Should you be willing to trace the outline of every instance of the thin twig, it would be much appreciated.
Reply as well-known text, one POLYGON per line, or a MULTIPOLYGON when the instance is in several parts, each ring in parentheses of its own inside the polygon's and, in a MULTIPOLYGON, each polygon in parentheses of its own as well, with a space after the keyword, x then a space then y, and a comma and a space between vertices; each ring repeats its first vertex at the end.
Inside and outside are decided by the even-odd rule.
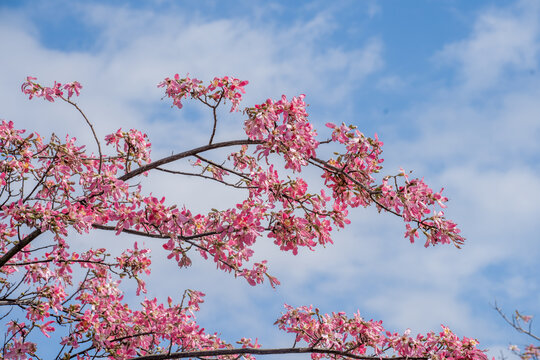
POLYGON ((99 157, 99 166, 98 171, 99 175, 101 173, 103 156, 102 153, 100 143, 93 126, 92 124, 84 113, 78 106, 78 105, 70 100, 65 98, 61 96, 62 100, 66 101, 77 109, 83 117, 90 128, 97 145, 98 149, 99 157))
POLYGON ((212 107, 213 115, 213 127, 211 136, 209 141, 209 145, 212 144, 216 131, 218 118, 217 117, 217 108, 219 104, 223 98, 223 93, 222 93, 218 102, 213 106, 210 107, 212 107))
POLYGON ((203 175, 204 174, 186 172, 167 169, 162 168, 157 166, 156 170, 173 174, 189 176, 199 177, 210 180, 216 181, 225 185, 228 186, 236 188, 244 189, 251 188, 246 186, 242 186, 235 184, 229 183, 215 178, 211 176, 203 175))
POLYGON ((517 331, 527 335, 538 341, 540 341, 540 337, 536 335, 534 335, 530 329, 528 330, 523 329, 523 328, 518 322, 516 325, 516 321, 515 317, 513 317, 511 322, 506 315, 505 315, 501 308, 499 308, 497 303, 495 301, 494 307, 495 309, 505 321, 517 331))

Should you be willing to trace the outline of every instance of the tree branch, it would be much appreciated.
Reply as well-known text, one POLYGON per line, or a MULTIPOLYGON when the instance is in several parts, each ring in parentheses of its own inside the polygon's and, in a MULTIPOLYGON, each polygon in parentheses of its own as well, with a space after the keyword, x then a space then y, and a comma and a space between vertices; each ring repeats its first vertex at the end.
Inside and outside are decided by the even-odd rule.
POLYGON ((429 357, 384 357, 375 355, 369 356, 356 355, 343 351, 328 349, 313 348, 309 347, 302 348, 285 348, 263 349, 250 348, 232 349, 226 349, 208 350, 184 352, 180 352, 164 354, 149 355, 132 358, 129 360, 162 360, 186 358, 198 358, 211 356, 234 355, 241 355, 245 354, 262 355, 289 354, 310 354, 314 353, 325 354, 336 356, 340 356, 352 359, 367 360, 379 360, 383 359, 394 360, 425 360, 429 357))
POLYGON ((119 180, 126 181, 147 171, 151 170, 168 163, 190 156, 203 152, 215 149, 226 147, 240 145, 244 145, 261 144, 264 142, 261 140, 255 140, 245 139, 243 140, 235 140, 211 144, 192 149, 181 153, 169 156, 145 165, 140 167, 125 174, 119 178, 119 180))
POLYGON ((217 123, 217 114, 216 110, 222 100, 224 95, 223 90, 219 99, 215 105, 211 106, 211 107, 213 111, 213 117, 214 121, 213 124, 213 128, 211 136, 209 141, 209 145, 212 144, 216 131, 217 123))
POLYGON ((5 300, 0 300, 0 306, 14 306, 29 305, 33 304, 33 301, 32 300, 28 300, 10 299, 3 299, 5 300))
POLYGON ((527 330, 522 327, 520 323, 516 321, 516 316, 514 315, 511 320, 505 315, 501 308, 499 308, 497 303, 495 301, 494 307, 495 309, 505 321, 517 331, 527 335, 538 341, 540 341, 540 336, 538 336, 532 333, 531 329, 527 330))
MULTIPOLYGON (((308 161, 312 164, 326 171, 333 171, 334 174, 340 174, 344 176, 356 185, 360 187, 363 191, 367 192, 371 200, 378 206, 385 211, 397 216, 403 218, 403 215, 384 205, 375 197, 382 192, 379 190, 373 190, 361 183, 357 180, 352 177, 349 173, 332 165, 328 164, 328 162, 315 157, 311 157, 308 161)), ((431 229, 436 228, 432 225, 427 224, 422 220, 412 219, 412 221, 426 228, 431 229)), ((397 190, 397 183, 396 188, 397 190)))
MULTIPOLYGON (((205 252, 210 253, 209 249, 202 246, 193 241, 193 240, 207 236, 219 234, 216 230, 211 232, 197 234, 189 236, 179 236, 178 238, 183 241, 195 247, 200 250, 205 252)), ((122 229, 122 232, 128 233, 134 235, 152 238, 157 238, 167 240, 172 237, 161 234, 153 234, 145 232, 135 230, 131 229, 122 229)), ((116 227, 112 226, 103 225, 97 224, 93 224, 93 228, 104 230, 113 231, 117 231, 116 227)), ((238 270, 236 267, 224 260, 218 259, 218 261, 228 267, 236 273, 238 270)))
MULTIPOLYGON (((139 231, 131 229, 122 229, 122 232, 140 236, 152 238, 167 239, 167 240, 171 238, 171 236, 164 235, 160 234, 153 234, 146 232, 139 231)), ((207 236, 215 235, 221 233, 217 231, 213 231, 211 232, 202 233, 189 236, 178 236, 178 238, 182 240, 187 242, 191 240, 207 236)), ((112 226, 97 224, 93 224, 92 227, 97 229, 113 231, 117 231, 118 229, 116 227, 112 226)), ((198 246, 195 244, 190 242, 191 245, 198 246)))
POLYGON ((42 233, 42 231, 38 229, 37 229, 32 232, 33 233, 28 234, 25 238, 21 240, 14 246, 5 254, 0 258, 0 268, 2 267, 14 256, 42 233))
POLYGON ((198 177, 218 182, 224 185, 231 187, 238 188, 238 189, 247 188, 247 187, 235 184, 229 183, 228 182, 217 179, 211 176, 204 175, 199 173, 192 173, 174 170, 167 169, 159 167, 158 167, 154 169, 164 172, 172 174, 189 176, 198 177))

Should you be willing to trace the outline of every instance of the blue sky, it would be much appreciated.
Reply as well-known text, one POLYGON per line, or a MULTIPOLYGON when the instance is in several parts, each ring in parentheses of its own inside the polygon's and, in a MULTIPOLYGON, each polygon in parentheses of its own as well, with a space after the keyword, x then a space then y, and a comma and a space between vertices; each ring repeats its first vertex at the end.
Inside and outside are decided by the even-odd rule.
MULTIPOLYGON (((198 318, 207 329, 219 332, 231 342, 243 336, 256 337, 265 346, 288 346, 292 340, 272 327, 285 302, 295 305, 314 304, 326 312, 344 310, 351 313, 359 309, 366 318, 382 319, 388 328, 401 332, 409 327, 415 332, 437 329, 442 322, 462 335, 478 338, 495 356, 511 342, 526 342, 505 325, 490 305, 496 300, 508 313, 515 309, 540 316, 540 251, 538 203, 540 199, 540 57, 540 4, 536 1, 334 1, 274 2, 164 1, 139 2, 71 1, 3 1, 0 5, 0 104, 0 118, 12 120, 17 126, 46 135, 68 133, 91 145, 91 136, 75 113, 60 104, 27 101, 18 88, 27 75, 37 76, 43 82, 79 80, 85 87, 79 101, 102 136, 119 128, 137 128, 148 133, 154 146, 153 158, 201 144, 207 137, 208 115, 192 105, 180 111, 172 110, 156 85, 164 76, 187 73, 205 80, 225 74, 249 80, 244 106, 285 95, 306 94, 311 119, 320 129, 326 121, 353 123, 369 136, 376 132, 384 143, 385 173, 394 174, 401 167, 412 170, 435 188, 444 187, 450 202, 447 214, 459 223, 468 241, 461 251, 448 246, 424 249, 421 243, 411 245, 403 238, 401 221, 369 209, 351 213, 352 227, 335 235, 335 246, 294 257, 261 242, 259 257, 269 259, 270 269, 284 284, 275 291, 265 286, 254 288, 213 269, 213 264, 196 261, 192 269, 179 270, 161 260, 159 247, 153 244, 155 265, 151 297, 177 293, 188 287, 207 292, 207 300, 198 318)), ((201 211, 211 207, 234 205, 234 196, 208 185, 201 193, 201 184, 167 177, 154 177, 147 187, 158 194, 168 186, 167 198, 201 211)), ((73 242, 82 246, 107 245, 115 250, 134 240, 127 238, 115 239, 98 232, 85 237, 73 236, 73 242)), ((223 140, 241 134, 242 115, 224 115, 219 135, 223 140)))

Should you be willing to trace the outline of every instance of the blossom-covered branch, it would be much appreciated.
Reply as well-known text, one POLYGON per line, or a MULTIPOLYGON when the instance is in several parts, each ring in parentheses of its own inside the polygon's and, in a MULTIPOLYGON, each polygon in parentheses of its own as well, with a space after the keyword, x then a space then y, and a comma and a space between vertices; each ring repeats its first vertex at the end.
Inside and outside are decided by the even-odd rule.
POLYGON ((318 133, 309 121, 303 94, 288 100, 285 96, 243 109, 242 116, 246 138, 214 143, 218 127, 218 107, 230 102, 230 112, 238 111, 247 82, 231 77, 215 78, 206 86, 198 79, 176 75, 159 83, 178 109, 186 98, 198 101, 211 111, 212 131, 207 144, 156 160, 151 159, 151 144, 147 135, 138 130, 119 130, 104 137, 107 148, 102 149, 94 127, 72 97, 80 95, 81 85, 76 82, 45 87, 29 76, 21 89, 30 98, 42 98, 51 102, 60 99, 75 107, 92 131, 98 147, 98 155, 90 154, 75 138, 51 136, 50 141, 35 133, 27 135, 10 121, 0 121, 0 302, 7 327, 1 352, 4 359, 39 358, 39 340, 57 330, 61 338, 57 358, 159 359, 213 356, 221 359, 248 358, 257 354, 310 353, 312 358, 485 359, 475 340, 458 337, 444 326, 442 332, 411 337, 409 333, 399 334, 385 330, 380 321, 366 321, 357 314, 349 318, 344 313, 322 314, 312 307, 286 308, 286 312, 276 323, 280 329, 293 334, 295 342, 307 346, 278 349, 263 349, 249 338, 239 339, 240 349, 201 328, 194 319, 205 294, 189 289, 177 303, 170 296, 165 304, 144 296, 147 292, 145 280, 151 271, 150 250, 136 242, 113 255, 103 248, 81 250, 69 237, 73 232, 88 233, 97 229, 160 241, 169 258, 181 267, 191 266, 193 253, 215 262, 217 268, 243 278, 253 286, 267 281, 274 288, 280 281, 268 273, 268 261, 253 262, 255 243, 264 237, 272 240, 279 249, 297 254, 301 247, 313 249, 333 243, 333 232, 348 225, 350 208, 375 205, 379 211, 397 215, 406 223, 405 237, 411 241, 423 234, 426 246, 452 243, 459 246, 464 242, 455 223, 445 218, 443 212, 447 198, 404 171, 381 178, 383 143, 376 137, 367 137, 353 126, 328 123, 330 139, 318 140, 318 133), (157 172, 180 176, 195 176, 231 187, 245 195, 242 200, 228 208, 196 214, 181 204, 168 204, 165 198, 146 194, 141 184, 129 182, 140 176, 153 176, 157 172), (137 284, 135 295, 142 297, 139 306, 130 306, 124 299, 121 282, 129 278, 137 284), (325 184, 318 189, 300 174, 307 167, 317 167, 325 184), (178 163, 192 167, 192 171, 165 170, 164 165, 178 163), (338 151, 325 159, 324 146, 338 151), (227 151, 227 157, 220 159, 215 150, 227 151))

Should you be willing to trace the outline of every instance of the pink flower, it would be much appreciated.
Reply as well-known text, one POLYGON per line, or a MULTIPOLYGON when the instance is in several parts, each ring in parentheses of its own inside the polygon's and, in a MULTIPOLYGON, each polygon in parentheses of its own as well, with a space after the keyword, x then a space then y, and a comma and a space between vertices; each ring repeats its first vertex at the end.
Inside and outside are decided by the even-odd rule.
POLYGON ((62 87, 68 91, 68 99, 72 97, 75 92, 76 97, 80 95, 80 89, 82 89, 82 85, 79 82, 75 81, 74 82, 62 85, 64 86, 62 87))
POLYGON ((55 328, 52 326, 49 325, 55 322, 53 321, 48 321, 47 323, 40 325, 40 329, 43 334, 47 337, 50 338, 50 336, 48 333, 48 332, 55 331, 55 328))

